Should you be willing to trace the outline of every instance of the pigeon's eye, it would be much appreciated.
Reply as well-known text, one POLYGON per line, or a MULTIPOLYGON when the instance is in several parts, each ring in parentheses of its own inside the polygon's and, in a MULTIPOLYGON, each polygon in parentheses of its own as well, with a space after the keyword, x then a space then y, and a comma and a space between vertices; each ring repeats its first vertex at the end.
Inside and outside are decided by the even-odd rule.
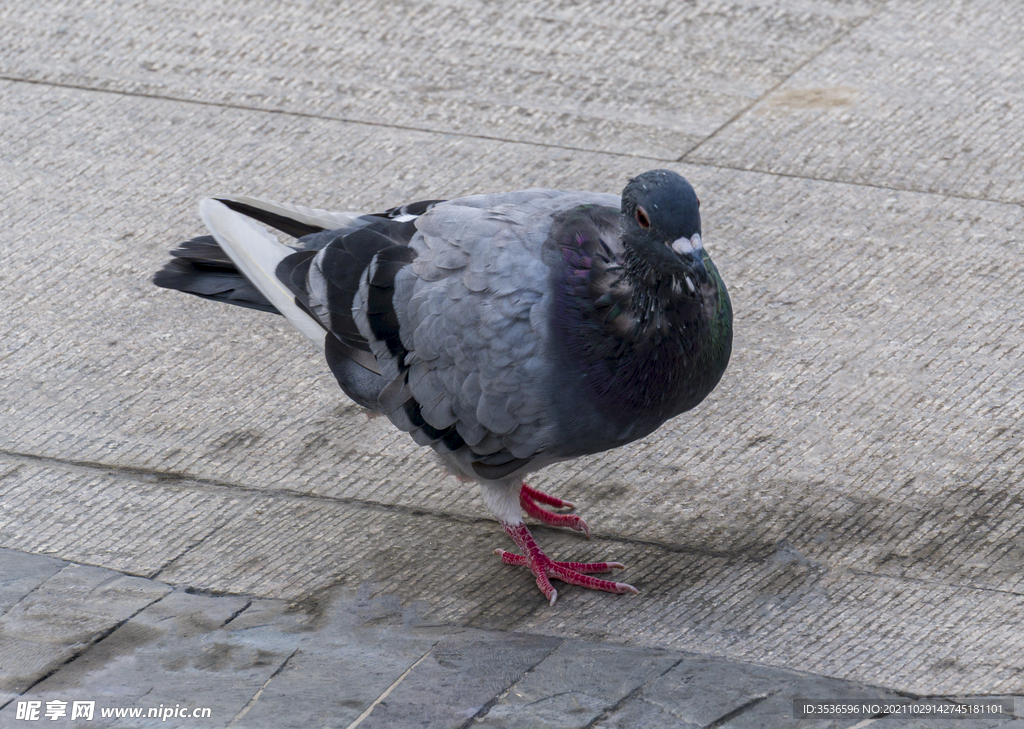
POLYGON ((636 207, 635 215, 636 219, 641 228, 646 229, 650 228, 650 221, 648 216, 645 210, 640 206, 636 207))

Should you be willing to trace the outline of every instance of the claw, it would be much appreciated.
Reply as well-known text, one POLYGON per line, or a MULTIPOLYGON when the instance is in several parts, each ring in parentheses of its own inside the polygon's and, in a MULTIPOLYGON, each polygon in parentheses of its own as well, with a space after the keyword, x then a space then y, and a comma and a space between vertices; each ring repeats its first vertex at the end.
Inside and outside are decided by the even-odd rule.
POLYGON ((624 568, 621 563, 615 562, 581 563, 577 562, 557 562, 551 559, 539 548, 525 524, 511 524, 502 522, 502 526, 511 539, 523 550, 524 554, 520 555, 499 549, 494 551, 505 564, 528 567, 534 575, 539 588, 553 606, 558 594, 551 584, 550 579, 556 579, 563 582, 587 588, 621 594, 630 593, 637 594, 638 590, 630 584, 603 580, 589 575, 593 573, 601 573, 624 568))

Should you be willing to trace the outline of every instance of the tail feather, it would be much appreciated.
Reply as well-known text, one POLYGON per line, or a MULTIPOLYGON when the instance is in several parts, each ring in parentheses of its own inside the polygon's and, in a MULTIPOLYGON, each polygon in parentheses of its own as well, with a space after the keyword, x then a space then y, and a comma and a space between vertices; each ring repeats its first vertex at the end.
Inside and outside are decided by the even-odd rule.
POLYGON ((225 196, 216 199, 231 209, 292 236, 298 238, 327 230, 346 228, 361 227, 369 222, 359 213, 334 212, 289 204, 263 200, 245 196, 225 196))
POLYGON ((178 248, 171 251, 172 256, 210 265, 222 264, 227 267, 234 269, 233 264, 225 252, 221 249, 212 236, 205 235, 181 243, 178 248))
POLYGON ((275 275, 278 264, 296 250, 282 244, 276 237, 256 222, 215 199, 205 199, 200 204, 200 215, 215 239, 241 273, 253 284, 268 301, 311 341, 322 349, 326 333, 324 326, 296 303, 294 295, 275 275))
MULTIPOLYGON (((322 350, 328 341, 331 355, 356 365, 355 370, 345 365, 338 379, 353 386, 357 402, 376 400, 368 394, 379 388, 379 368, 368 345, 354 324, 334 329, 331 325, 337 317, 352 319, 350 310, 336 312, 326 304, 329 298, 312 300, 307 289, 312 258, 340 238, 357 253, 350 259, 353 294, 361 272, 378 249, 407 241, 401 234, 409 223, 390 220, 388 215, 366 216, 354 213, 338 213, 246 197, 226 197, 201 201, 200 214, 211 234, 184 242, 170 254, 174 257, 152 278, 156 285, 249 308, 281 314, 322 350), (293 246, 284 245, 264 224, 298 239, 293 246)), ((351 309, 352 295, 347 295, 347 308, 351 309)))
POLYGON ((280 313, 234 265, 212 236, 204 236, 184 242, 170 253, 174 257, 153 276, 153 283, 158 286, 192 294, 200 297, 276 314, 280 313))

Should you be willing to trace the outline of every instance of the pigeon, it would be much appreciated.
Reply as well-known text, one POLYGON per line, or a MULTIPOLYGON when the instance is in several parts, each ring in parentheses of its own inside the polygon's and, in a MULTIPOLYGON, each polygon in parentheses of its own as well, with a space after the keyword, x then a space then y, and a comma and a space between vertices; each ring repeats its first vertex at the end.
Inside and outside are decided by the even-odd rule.
POLYGON ((637 593, 635 586, 593 576, 625 568, 620 562, 558 562, 546 556, 523 521, 523 513, 545 524, 590 534, 590 528, 568 501, 528 486, 523 476, 551 464, 612 449, 647 436, 668 420, 697 406, 718 384, 729 362, 732 344, 732 306, 721 276, 703 245, 698 197, 688 180, 663 168, 631 178, 621 194, 535 189, 417 202, 372 214, 338 213, 238 196, 204 199, 199 212, 210 233, 181 244, 153 279, 156 285, 235 305, 283 315, 317 346, 346 396, 433 449, 456 476, 479 484, 485 505, 520 551, 495 550, 504 564, 529 568, 545 598, 553 605, 558 595, 550 580, 613 593, 637 593))

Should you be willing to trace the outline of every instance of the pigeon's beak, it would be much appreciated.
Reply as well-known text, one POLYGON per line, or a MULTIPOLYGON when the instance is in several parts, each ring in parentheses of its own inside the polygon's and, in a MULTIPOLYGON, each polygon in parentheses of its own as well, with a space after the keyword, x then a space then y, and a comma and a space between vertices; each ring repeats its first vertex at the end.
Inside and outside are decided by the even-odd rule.
POLYGON ((707 271, 703 260, 704 252, 700 234, 696 233, 690 238, 682 237, 672 242, 670 247, 693 271, 698 280, 702 283, 706 283, 709 279, 707 271))

